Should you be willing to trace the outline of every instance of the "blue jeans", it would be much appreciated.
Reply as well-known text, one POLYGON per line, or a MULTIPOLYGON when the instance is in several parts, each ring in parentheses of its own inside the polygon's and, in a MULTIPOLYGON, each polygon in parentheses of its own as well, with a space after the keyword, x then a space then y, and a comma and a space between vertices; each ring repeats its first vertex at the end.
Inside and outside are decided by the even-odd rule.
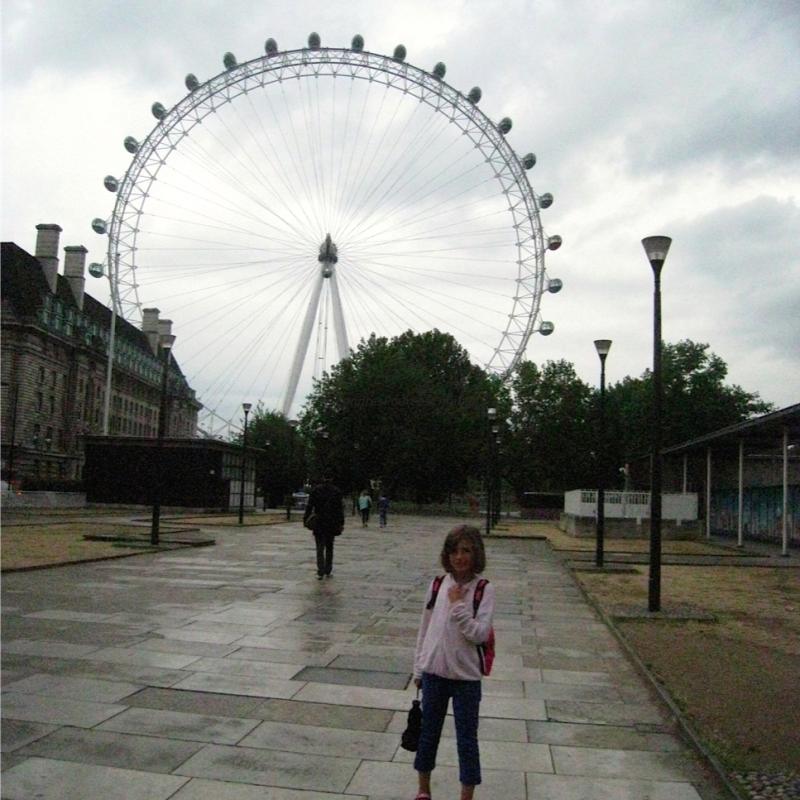
POLYGON ((480 759, 477 735, 481 694, 481 680, 451 680, 428 673, 422 673, 422 725, 419 743, 413 767, 419 772, 428 773, 435 769, 438 746, 450 699, 452 698, 459 763, 460 783, 467 786, 475 786, 481 783, 480 759))

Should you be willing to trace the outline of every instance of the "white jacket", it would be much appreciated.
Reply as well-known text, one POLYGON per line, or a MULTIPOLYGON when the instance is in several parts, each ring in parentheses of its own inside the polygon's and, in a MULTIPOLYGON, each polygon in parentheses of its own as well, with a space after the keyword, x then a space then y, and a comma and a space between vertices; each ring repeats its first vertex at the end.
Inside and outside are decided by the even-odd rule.
POLYGON ((456 582, 448 572, 441 584, 434 607, 428 611, 427 606, 432 594, 433 581, 429 584, 417 639, 414 664, 414 679, 419 679, 424 671, 445 678, 459 680, 478 680, 482 678, 477 646, 487 640, 492 626, 495 607, 495 592, 492 583, 487 583, 476 617, 473 619, 473 596, 480 576, 475 577, 465 585, 467 590, 463 600, 453 603, 449 601, 448 590, 456 582))

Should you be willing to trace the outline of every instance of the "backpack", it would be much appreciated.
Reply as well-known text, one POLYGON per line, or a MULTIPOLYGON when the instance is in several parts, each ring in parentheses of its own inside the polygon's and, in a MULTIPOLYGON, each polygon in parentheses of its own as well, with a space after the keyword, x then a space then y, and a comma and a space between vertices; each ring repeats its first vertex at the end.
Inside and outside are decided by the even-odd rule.
MULTIPOLYGON (((490 676, 495 656, 495 629, 491 627, 486 642, 477 645, 481 675, 490 676)), ((476 585, 473 597, 473 617, 475 617, 483 597, 485 586, 490 582, 482 577, 476 585)), ((435 578, 432 585, 431 597, 425 608, 429 610, 434 607, 440 588, 445 576, 441 575, 435 578)))

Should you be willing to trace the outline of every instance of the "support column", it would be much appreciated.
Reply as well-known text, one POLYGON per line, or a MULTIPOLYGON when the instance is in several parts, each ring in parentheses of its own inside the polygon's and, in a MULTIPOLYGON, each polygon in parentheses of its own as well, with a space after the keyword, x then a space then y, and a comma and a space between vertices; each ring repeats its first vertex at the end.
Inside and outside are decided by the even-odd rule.
POLYGON ((744 451, 744 440, 740 438, 739 443, 738 476, 738 501, 737 524, 737 547, 743 547, 743 499, 744 451))
POLYGON ((711 484, 712 462, 712 453, 710 445, 707 449, 706 466, 706 538, 711 538, 711 484))

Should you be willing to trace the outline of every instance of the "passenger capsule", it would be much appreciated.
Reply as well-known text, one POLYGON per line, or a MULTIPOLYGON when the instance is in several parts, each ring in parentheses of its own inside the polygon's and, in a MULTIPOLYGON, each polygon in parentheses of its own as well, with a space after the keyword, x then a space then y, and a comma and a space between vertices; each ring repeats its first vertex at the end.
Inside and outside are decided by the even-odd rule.
POLYGON ((563 283, 561 279, 554 278, 548 280, 547 291, 554 294, 560 292, 563 287, 563 283))
POLYGON ((118 189, 119 185, 118 179, 111 175, 107 175, 104 179, 103 183, 105 187, 109 192, 116 193, 118 189))
POLYGON ((102 263, 93 262, 88 265, 88 271, 91 276, 97 278, 103 277, 104 273, 104 268, 102 263))
POLYGON ((190 73, 185 76, 185 84, 186 88, 190 91, 194 91, 200 86, 199 81, 195 75, 190 73))
POLYGON ((265 51, 268 56, 274 56, 278 51, 278 44, 274 38, 268 38, 265 43, 265 51))
POLYGON ((226 69, 229 70, 234 69, 238 64, 237 60, 235 56, 232 52, 226 52, 223 57, 223 63, 226 69))
POLYGON ((549 208, 553 203, 554 199, 552 193, 544 193, 538 197, 539 204, 540 208, 545 209, 549 208))
POLYGON ((308 38, 308 47, 313 50, 318 50, 321 45, 321 39, 318 33, 312 32, 308 38))
POLYGON ((358 34, 353 37, 351 45, 351 49, 355 52, 362 52, 365 44, 363 36, 358 34))
POLYGON ((439 62, 433 67, 433 72, 434 76, 441 80, 445 77, 446 71, 446 66, 443 62, 439 62))
POLYGON ((554 332, 555 328, 554 324, 549 321, 541 321, 539 329, 539 333, 544 336, 549 336, 554 332))
POLYGON ((527 170, 531 169, 536 163, 536 157, 534 153, 529 153, 522 157, 522 161, 523 167, 527 170))
POLYGON ((132 136, 127 136, 124 141, 124 147, 129 153, 134 154, 138 151, 139 145, 138 141, 132 136))
POLYGON ((161 120, 166 116, 166 110, 163 105, 159 102, 155 102, 151 107, 151 111, 154 117, 161 120))
POLYGON ((401 62, 405 60, 407 53, 405 46, 399 43, 395 48, 393 56, 394 60, 401 62))
POLYGON ((498 128, 503 135, 505 135, 511 130, 512 126, 512 120, 508 117, 504 117, 498 124, 498 128))
POLYGON ((562 242, 562 238, 558 235, 554 235, 549 237, 548 236, 547 245, 548 249, 554 251, 560 248, 562 242))
POLYGON ((482 96, 482 92, 480 88, 476 86, 472 88, 467 96, 469 101, 474 104, 476 104, 480 101, 482 96))
POLYGON ((92 228, 96 233, 101 234, 105 234, 107 230, 106 221, 101 218, 95 218, 91 224, 92 228))

